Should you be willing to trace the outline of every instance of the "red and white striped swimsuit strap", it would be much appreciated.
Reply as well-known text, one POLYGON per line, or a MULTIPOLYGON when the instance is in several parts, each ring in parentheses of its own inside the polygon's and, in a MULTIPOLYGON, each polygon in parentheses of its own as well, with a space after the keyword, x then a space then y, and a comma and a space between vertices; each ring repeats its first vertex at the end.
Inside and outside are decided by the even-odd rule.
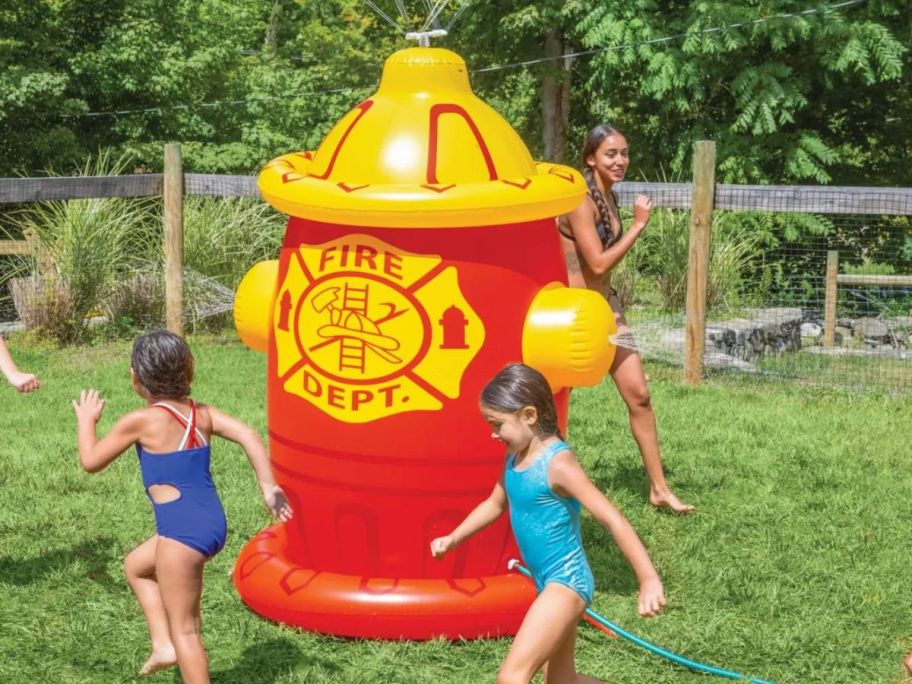
POLYGON ((195 402, 190 401, 191 408, 189 417, 180 412, 178 409, 165 402, 159 402, 152 405, 165 410, 177 421, 186 426, 182 439, 177 449, 179 451, 196 448, 207 444, 205 437, 196 425, 197 414, 195 402))

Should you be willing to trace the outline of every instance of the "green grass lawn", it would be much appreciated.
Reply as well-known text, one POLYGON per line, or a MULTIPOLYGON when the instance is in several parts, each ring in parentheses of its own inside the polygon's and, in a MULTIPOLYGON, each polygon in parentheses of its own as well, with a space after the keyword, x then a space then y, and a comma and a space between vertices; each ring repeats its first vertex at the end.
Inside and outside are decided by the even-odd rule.
MULTIPOLYGON (((570 440, 590 474, 639 530, 663 577, 670 606, 662 616, 646 621, 635 615, 635 579, 607 534, 587 517, 583 531, 598 585, 594 609, 647 639, 692 658, 780 682, 873 683, 898 681, 901 655, 912 647, 912 401, 871 394, 851 394, 739 377, 716 377, 697 389, 680 385, 678 370, 650 364, 651 386, 671 484, 701 512, 683 519, 656 512, 645 505, 646 482, 621 403, 611 383, 574 393, 570 440)), ((20 366, 39 373, 44 384, 39 393, 21 397, 4 384, 0 389, 0 682, 130 682, 148 653, 144 618, 123 579, 122 556, 154 530, 135 457, 128 453, 101 475, 89 476, 78 466, 71 401, 82 387, 98 387, 109 401, 101 430, 139 402, 128 385, 128 343, 62 350, 18 347, 14 337, 11 346, 20 366)), ((241 546, 268 522, 243 452, 222 442, 213 455, 213 471, 229 518, 229 544, 207 567, 203 607, 204 633, 215 682, 474 683, 491 681, 510 642, 501 640, 460 643, 387 643, 327 638, 272 625, 246 610, 234 590, 228 573, 241 546)), ((264 358, 229 340, 193 337, 198 373, 193 393, 264 430, 264 358)), ((709 682, 715 678, 694 674, 582 625, 577 652, 580 669, 614 683, 709 682)), ((175 671, 155 675, 149 682, 179 682, 175 671)))
POLYGON ((847 389, 854 388, 872 389, 885 394, 912 395, 912 361, 874 354, 866 356, 820 354, 802 350, 796 353, 788 353, 759 360, 757 365, 761 372, 793 379, 797 381, 847 389))

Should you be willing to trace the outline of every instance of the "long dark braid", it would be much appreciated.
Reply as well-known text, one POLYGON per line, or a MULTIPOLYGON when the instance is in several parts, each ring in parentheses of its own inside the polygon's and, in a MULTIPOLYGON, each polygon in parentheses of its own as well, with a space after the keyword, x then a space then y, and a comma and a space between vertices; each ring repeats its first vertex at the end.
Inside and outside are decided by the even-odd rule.
MULTIPOLYGON (((619 230, 616 236, 612 229, 612 213, 607 199, 597 184, 594 171, 586 162, 587 158, 595 154, 598 148, 605 139, 611 135, 621 133, 609 124, 602 124, 590 130, 586 138, 582 153, 582 172, 587 184, 589 194, 595 203, 602 222, 606 229, 606 235, 603 239, 603 245, 607 248, 619 240, 623 233, 623 225, 619 222, 619 230)), ((617 209, 616 196, 614 203, 617 209)))

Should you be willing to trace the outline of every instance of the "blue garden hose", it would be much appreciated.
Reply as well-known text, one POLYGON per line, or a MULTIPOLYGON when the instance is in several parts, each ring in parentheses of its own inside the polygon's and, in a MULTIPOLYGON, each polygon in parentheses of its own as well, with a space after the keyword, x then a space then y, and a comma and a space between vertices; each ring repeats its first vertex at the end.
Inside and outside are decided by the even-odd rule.
MULTIPOLYGON (((775 684, 769 681, 701 663, 681 656, 650 643, 630 633, 588 608, 584 612, 594 621, 625 639, 637 645, 654 654, 695 671, 701 672, 732 680, 747 681, 753 684, 775 684)), ((531 572, 515 559, 508 562, 508 569, 516 570, 528 578, 532 578, 531 572)))

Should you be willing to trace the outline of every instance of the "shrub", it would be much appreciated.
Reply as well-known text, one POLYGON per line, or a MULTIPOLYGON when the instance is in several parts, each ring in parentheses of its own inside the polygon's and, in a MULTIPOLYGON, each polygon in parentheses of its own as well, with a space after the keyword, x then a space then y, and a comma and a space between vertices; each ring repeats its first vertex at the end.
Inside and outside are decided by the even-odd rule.
MULTIPOLYGON (((686 300, 690 225, 690 216, 688 212, 664 209, 653 210, 649 224, 628 256, 638 249, 637 263, 642 264, 640 272, 655 279, 662 306, 667 311, 678 311, 684 308, 686 300)), ((760 257, 763 246, 761 237, 752 231, 741 219, 738 212, 717 212, 714 219, 711 241, 709 268, 707 278, 707 309, 732 308, 738 304, 745 274, 760 257)))
MULTIPOLYGON (((87 318, 106 312, 117 287, 147 267, 154 252, 155 198, 104 198, 45 202, 28 206, 14 216, 11 223, 17 232, 33 231, 51 266, 39 277, 35 276, 27 298, 34 313, 31 323, 62 343, 79 342, 84 336, 87 318)), ((80 169, 80 174, 86 176, 117 175, 127 168, 127 158, 113 159, 104 151, 80 169)))
POLYGON ((233 291, 249 268, 256 262, 276 257, 282 242, 286 218, 261 201, 247 198, 186 197, 184 203, 184 260, 186 268, 198 274, 212 279, 233 291))

